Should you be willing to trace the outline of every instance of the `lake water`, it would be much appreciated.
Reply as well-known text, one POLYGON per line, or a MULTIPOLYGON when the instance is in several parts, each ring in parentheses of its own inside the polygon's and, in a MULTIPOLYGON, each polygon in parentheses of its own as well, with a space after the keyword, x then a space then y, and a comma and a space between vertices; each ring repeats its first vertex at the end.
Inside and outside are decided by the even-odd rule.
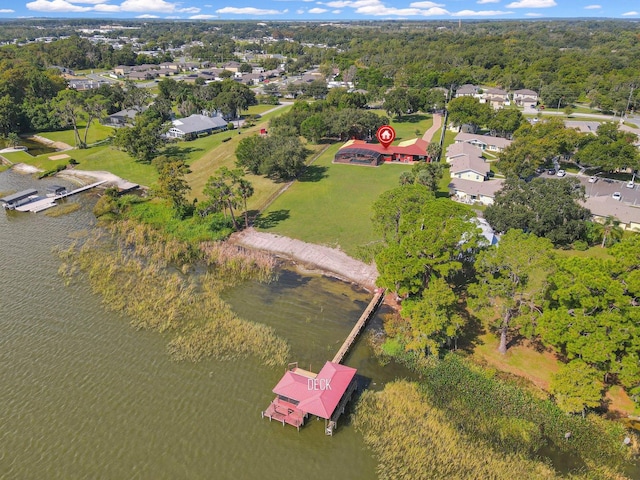
MULTIPOLYGON (((74 213, 55 218, 40 214, 0 213, 0 478, 33 479, 101 478, 106 479, 375 479, 375 462, 360 436, 344 419, 333 437, 324 436, 324 422, 313 421, 302 430, 261 419, 260 414, 273 398, 272 390, 285 369, 265 367, 252 360, 190 363, 172 361, 166 351, 167 335, 133 330, 124 317, 106 311, 83 281, 66 287, 57 273, 59 261, 51 249, 69 245, 93 224, 91 193, 68 199, 84 206, 74 213)), ((242 317, 271 325, 292 345, 292 360, 317 371, 336 352, 368 301, 369 296, 343 283, 319 277, 304 277, 285 271, 278 282, 268 285, 247 283, 225 292, 226 299, 242 317)), ((370 388, 378 388, 397 376, 410 376, 406 370, 393 365, 382 368, 372 358, 365 341, 360 341, 346 363, 369 379, 370 388)), ((0 174, 0 193, 36 187, 43 192, 48 184, 61 183, 59 179, 36 181, 31 177, 7 171, 0 174)))
MULTIPOLYGON (((27 147, 27 151, 31 156, 36 156, 44 154, 51 153, 58 151, 57 149, 48 146, 42 143, 36 141, 23 138, 19 138, 19 145, 22 146, 27 147)), ((0 149, 5 148, 8 146, 5 140, 0 139, 0 149)))

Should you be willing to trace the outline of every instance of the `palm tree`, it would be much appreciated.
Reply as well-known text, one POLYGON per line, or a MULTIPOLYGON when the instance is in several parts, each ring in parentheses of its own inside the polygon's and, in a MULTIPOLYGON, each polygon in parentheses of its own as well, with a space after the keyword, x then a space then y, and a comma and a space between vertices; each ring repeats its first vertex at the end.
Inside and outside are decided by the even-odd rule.
POLYGON ((602 226, 602 240, 601 247, 610 246, 618 242, 622 238, 623 234, 623 229, 619 226, 620 222, 611 216, 607 216, 602 226))
POLYGON ((253 186, 249 181, 244 178, 237 178, 237 190, 243 200, 244 206, 245 228, 249 227, 248 217, 247 200, 250 197, 254 194, 254 190, 253 186))

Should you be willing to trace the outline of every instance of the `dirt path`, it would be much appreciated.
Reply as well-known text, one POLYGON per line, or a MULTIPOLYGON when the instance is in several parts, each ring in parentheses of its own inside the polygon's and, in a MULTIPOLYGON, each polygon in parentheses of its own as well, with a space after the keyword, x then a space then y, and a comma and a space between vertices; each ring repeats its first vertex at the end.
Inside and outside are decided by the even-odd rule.
POLYGON ((266 251, 302 262, 305 269, 318 270, 328 272, 338 278, 356 283, 373 291, 378 273, 375 265, 368 265, 350 257, 340 250, 323 246, 308 243, 287 237, 258 231, 252 228, 231 235, 230 242, 250 248, 266 251))
POLYGON ((442 116, 439 114, 433 114, 433 123, 431 127, 425 132, 422 138, 427 142, 431 142, 434 134, 439 130, 442 124, 442 116))

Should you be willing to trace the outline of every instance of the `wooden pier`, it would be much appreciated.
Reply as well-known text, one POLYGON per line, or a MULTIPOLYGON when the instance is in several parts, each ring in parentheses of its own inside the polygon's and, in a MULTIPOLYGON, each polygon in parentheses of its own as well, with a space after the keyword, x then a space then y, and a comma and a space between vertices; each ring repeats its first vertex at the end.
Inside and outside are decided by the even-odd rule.
POLYGON ((15 210, 23 212, 29 212, 36 213, 47 209, 56 206, 55 201, 96 187, 107 182, 107 180, 103 180, 76 189, 74 190, 50 197, 46 197, 22 205, 15 208, 15 210))
POLYGON ((346 339, 332 360, 333 363, 341 363, 363 328, 369 320, 375 313, 382 302, 385 293, 384 289, 377 289, 374 296, 346 339))

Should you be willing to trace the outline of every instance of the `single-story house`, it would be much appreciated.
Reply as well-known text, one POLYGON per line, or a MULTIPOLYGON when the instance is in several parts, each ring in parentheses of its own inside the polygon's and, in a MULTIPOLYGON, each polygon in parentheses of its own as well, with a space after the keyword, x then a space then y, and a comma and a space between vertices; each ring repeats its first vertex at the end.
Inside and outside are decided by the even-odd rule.
POLYGON ((81 91, 96 89, 98 89, 101 85, 109 83, 105 81, 98 81, 87 79, 71 79, 67 81, 69 88, 81 91))
POLYGON ((390 145, 386 148, 380 144, 368 143, 362 140, 350 140, 343 145, 334 156, 333 163, 344 163, 377 166, 384 162, 412 163, 418 161, 426 161, 428 157, 427 150, 428 142, 420 138, 403 141, 396 145, 390 145))
POLYGON ((474 97, 479 99, 482 95, 480 93, 480 87, 470 84, 464 84, 459 87, 456 91, 455 96, 456 98, 465 96, 469 96, 474 97))
POLYGON ((464 155, 453 159, 450 164, 450 174, 451 178, 462 179, 478 182, 483 182, 489 178, 490 166, 483 158, 474 156, 464 155))
POLYGON ((133 123, 135 116, 141 111, 136 109, 125 109, 108 116, 103 123, 110 126, 122 126, 133 123))
POLYGON ((466 203, 480 203, 484 205, 491 205, 494 203, 495 195, 503 186, 503 180, 497 179, 482 182, 464 179, 453 178, 448 186, 451 194, 457 200, 466 203))
POLYGON ((597 134, 597 129, 601 124, 600 122, 592 121, 585 121, 565 120, 565 124, 566 128, 570 128, 575 129, 582 133, 590 133, 597 134))
POLYGON ((622 229, 627 230, 640 232, 640 206, 630 205, 614 199, 609 196, 598 196, 596 197, 588 197, 583 203, 584 207, 590 210, 594 221, 604 222, 607 216, 611 216, 618 220, 622 229))
POLYGON ((523 106, 528 105, 533 106, 537 104, 539 98, 538 93, 532 90, 526 89, 522 89, 513 91, 513 100, 515 104, 519 106, 523 106))
POLYGON ((455 138, 455 143, 468 143, 477 147, 484 151, 485 150, 493 152, 501 152, 512 143, 512 141, 504 138, 486 135, 482 135, 460 132, 455 138))
POLYGON ((227 129, 227 121, 218 116, 213 117, 197 114, 195 114, 185 118, 176 119, 172 121, 173 126, 169 130, 166 135, 170 138, 193 138, 202 134, 209 134, 215 131, 222 131, 227 129))
POLYGON ((460 143, 456 143, 449 145, 446 151, 446 162, 449 163, 455 158, 462 156, 467 156, 482 157, 482 150, 479 148, 469 143, 462 142, 460 143))

